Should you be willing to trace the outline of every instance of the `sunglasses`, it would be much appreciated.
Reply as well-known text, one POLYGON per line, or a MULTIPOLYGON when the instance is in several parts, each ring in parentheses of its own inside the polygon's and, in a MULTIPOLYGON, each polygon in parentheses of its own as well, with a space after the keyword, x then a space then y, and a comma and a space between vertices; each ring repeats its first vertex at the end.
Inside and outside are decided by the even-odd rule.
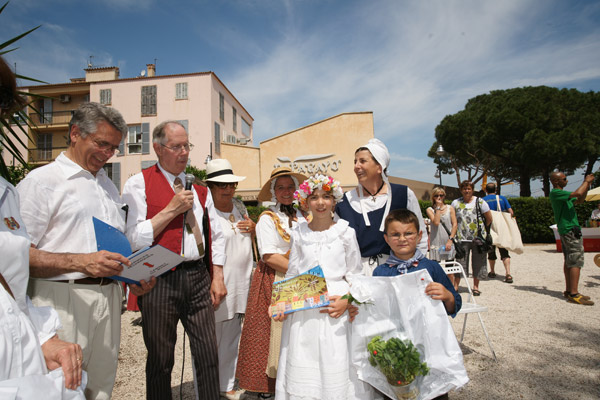
POLYGON ((225 183, 221 182, 213 182, 215 186, 221 189, 229 188, 233 188, 233 189, 237 188, 238 184, 238 182, 225 183))
POLYGON ((446 196, 441 194, 437 194, 433 196, 434 198, 439 197, 444 197, 446 196))

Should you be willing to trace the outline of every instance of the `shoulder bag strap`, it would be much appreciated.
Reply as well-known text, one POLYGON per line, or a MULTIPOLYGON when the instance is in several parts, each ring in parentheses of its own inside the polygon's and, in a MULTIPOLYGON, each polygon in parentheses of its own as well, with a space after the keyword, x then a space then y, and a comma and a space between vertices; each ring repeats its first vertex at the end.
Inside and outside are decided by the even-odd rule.
POLYGON ((289 243, 290 241, 290 236, 281 225, 281 221, 279 217, 272 211, 268 210, 266 210, 259 216, 259 220, 263 215, 267 215, 270 216, 273 220, 275 224, 277 230, 279 234, 285 241, 289 243))
POLYGON ((502 212, 503 211, 499 201, 499 195, 496 195, 497 208, 497 212, 498 211, 502 212))

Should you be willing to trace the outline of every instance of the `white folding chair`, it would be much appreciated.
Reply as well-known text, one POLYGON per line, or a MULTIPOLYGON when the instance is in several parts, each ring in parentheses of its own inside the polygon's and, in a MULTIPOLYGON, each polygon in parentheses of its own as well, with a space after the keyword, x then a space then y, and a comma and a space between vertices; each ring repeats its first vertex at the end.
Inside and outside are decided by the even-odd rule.
POLYGON ((476 304, 468 279, 461 264, 455 261, 441 261, 440 264, 447 275, 459 273, 462 275, 463 280, 467 286, 469 295, 467 301, 463 301, 461 309, 457 314, 464 314, 464 321, 460 341, 462 344, 466 328, 467 319, 468 313, 477 313, 482 328, 494 360, 497 361, 494 349, 490 340, 484 323, 480 313, 489 311, 486 306, 476 304))

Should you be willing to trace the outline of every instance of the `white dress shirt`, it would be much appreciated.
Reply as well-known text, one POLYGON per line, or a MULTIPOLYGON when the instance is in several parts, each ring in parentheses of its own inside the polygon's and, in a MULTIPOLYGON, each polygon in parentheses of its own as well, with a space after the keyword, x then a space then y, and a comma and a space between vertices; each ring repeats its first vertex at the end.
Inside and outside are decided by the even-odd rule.
MULTIPOLYGON (((21 213, 32 243, 39 249, 55 253, 92 253, 98 251, 92 218, 95 217, 113 226, 121 231, 125 231, 125 211, 121 209, 124 205, 115 186, 102 168, 95 176, 68 158, 63 151, 54 162, 31 171, 18 186, 21 203, 21 213)), ((72 272, 53 277, 48 280, 67 280, 85 278, 85 274, 78 272, 72 272)))
MULTIPOLYGON (((145 181, 142 173, 138 173, 127 180, 124 186, 122 197, 129 207, 127 223, 127 236, 134 251, 151 245, 154 241, 154 235, 151 220, 146 218, 147 212, 145 181)), ((210 221, 212 245, 212 262, 216 265, 224 265, 226 260, 225 251, 225 239, 215 209, 211 194, 208 189, 206 201, 206 207, 210 221)), ((199 258, 196 240, 193 234, 184 229, 185 260, 195 260, 199 258)), ((193 190, 194 200, 192 209, 202 233, 202 219, 204 212, 195 190, 193 190)), ((173 187, 176 176, 164 170, 158 162, 158 167, 168 181, 169 185, 173 187)), ((185 183, 185 173, 183 172, 177 176, 185 183)), ((203 246, 206 250, 206 242, 203 246)))

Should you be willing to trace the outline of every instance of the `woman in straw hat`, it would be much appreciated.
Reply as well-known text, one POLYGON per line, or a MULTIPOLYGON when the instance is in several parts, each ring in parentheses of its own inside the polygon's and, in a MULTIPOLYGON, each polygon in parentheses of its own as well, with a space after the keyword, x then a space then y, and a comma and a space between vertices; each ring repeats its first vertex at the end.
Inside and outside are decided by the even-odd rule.
POLYGON ((258 247, 261 258, 252 279, 241 340, 236 375, 239 380, 239 386, 247 391, 258 392, 262 398, 267 398, 274 393, 281 331, 281 322, 272 322, 267 312, 271 301, 272 285, 278 272, 281 280, 287 271, 290 245, 290 230, 303 218, 302 214, 293 207, 294 194, 300 182, 304 181, 307 177, 293 172, 287 167, 278 167, 272 171, 269 179, 263 186, 258 197, 258 201, 272 201, 277 202, 260 216, 256 229, 258 247))
POLYGON ((234 175, 229 161, 225 159, 214 159, 207 164, 207 184, 210 190, 217 213, 218 219, 225 237, 225 247, 226 261, 223 266, 224 280, 227 290, 227 295, 215 311, 215 327, 217 339, 219 366, 219 383, 221 396, 231 400, 239 399, 241 392, 234 389, 235 377, 235 372, 238 356, 238 347, 242 330, 241 317, 245 312, 253 263, 252 250, 252 236, 255 230, 255 224, 248 216, 247 210, 242 201, 234 197, 238 182, 243 181, 246 177, 234 175))
POLYGON ((389 256, 390 249, 383 237, 384 221, 390 210, 405 208, 415 213, 419 219, 420 229, 423 233, 422 238, 418 245, 419 250, 425 255, 428 248, 428 236, 418 201, 413 191, 405 185, 391 184, 388 180, 387 174, 390 158, 388 150, 384 143, 377 139, 370 139, 366 145, 357 149, 355 153, 354 171, 358 179, 358 187, 345 193, 343 201, 337 204, 336 212, 339 217, 346 220, 356 232, 359 245, 361 252, 364 274, 370 276, 374 268, 385 262, 389 256))

